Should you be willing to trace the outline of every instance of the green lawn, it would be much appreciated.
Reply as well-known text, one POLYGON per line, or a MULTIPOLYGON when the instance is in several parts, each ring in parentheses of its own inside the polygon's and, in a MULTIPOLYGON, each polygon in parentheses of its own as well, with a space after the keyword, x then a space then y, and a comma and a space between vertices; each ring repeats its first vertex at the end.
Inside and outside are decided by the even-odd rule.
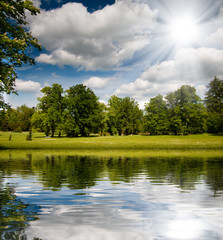
POLYGON ((0 132, 0 149, 55 149, 90 150, 135 150, 150 150, 154 149, 161 150, 206 150, 223 150, 223 136, 219 136, 207 134, 198 135, 178 136, 114 136, 78 138, 68 138, 64 137, 60 138, 57 137, 53 138, 47 138, 41 133, 34 133, 32 141, 26 141, 26 137, 28 133, 12 133, 12 137, 10 141, 9 138, 10 133, 0 132))

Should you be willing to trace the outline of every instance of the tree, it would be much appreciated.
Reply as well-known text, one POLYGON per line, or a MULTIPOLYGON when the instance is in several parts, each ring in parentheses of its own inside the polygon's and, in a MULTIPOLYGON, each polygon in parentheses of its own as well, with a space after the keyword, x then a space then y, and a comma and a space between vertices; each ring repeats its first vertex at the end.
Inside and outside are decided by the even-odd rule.
POLYGON ((137 134, 139 131, 140 125, 142 121, 142 111, 139 109, 138 104, 135 100, 129 97, 121 98, 120 98, 116 96, 112 96, 108 101, 109 105, 108 115, 109 121, 109 131, 112 135, 116 133, 118 131, 119 135, 124 134, 126 135, 131 134, 137 134))
POLYGON ((118 97, 114 95, 108 100, 108 119, 109 117, 108 126, 108 130, 111 135, 113 135, 117 133, 119 133, 120 136, 121 134, 121 127, 120 118, 121 120, 120 112, 121 102, 121 98, 118 97))
POLYGON ((15 108, 17 109, 10 108, 7 110, 5 110, 5 109, 1 111, 0 124, 0 130, 5 131, 9 131, 7 130, 13 131, 20 132, 29 130, 31 126, 31 118, 34 112, 34 108, 30 108, 25 105, 22 105, 22 106, 15 108))
POLYGON ((108 120, 108 109, 106 105, 104 103, 98 102, 98 108, 95 115, 94 114, 94 119, 93 123, 95 123, 94 127, 93 128, 93 132, 95 133, 99 133, 101 136, 105 134, 105 133, 108 128, 107 124, 108 120))
POLYGON ((6 107, 3 98, 3 93, 9 94, 14 91, 15 84, 15 80, 17 76, 16 72, 16 68, 22 66, 22 64, 34 64, 34 60, 27 54, 26 49, 31 46, 40 50, 41 48, 37 40, 23 27, 29 23, 26 21, 26 17, 27 11, 32 15, 36 15, 40 11, 33 4, 31 0, 1 0, 0 3, 0 68, 0 108, 6 107))
POLYGON ((223 132, 223 80, 218 79, 220 78, 215 77, 207 86, 208 90, 205 94, 205 103, 208 113, 208 131, 211 132, 216 133, 223 132))
POLYGON ((20 123, 18 117, 18 115, 15 109, 11 108, 7 111, 7 121, 8 129, 6 130, 18 132, 22 132, 22 127, 21 129, 20 123))
POLYGON ((31 118, 34 113, 34 108, 30 108, 25 105, 22 105, 18 107, 17 106, 16 111, 18 116, 18 120, 20 124, 22 131, 29 131, 31 127, 31 118))
POLYGON ((206 110, 204 105, 200 97, 196 93, 196 89, 188 85, 182 85, 179 89, 174 92, 169 94, 166 96, 167 104, 169 111, 169 120, 171 123, 171 128, 170 130, 176 132, 174 133, 187 134, 202 133, 206 131, 206 110))
POLYGON ((134 99, 129 97, 126 97, 121 100, 120 115, 121 125, 122 133, 124 133, 126 135, 132 134, 136 134, 139 132, 140 124, 142 121, 142 117, 143 115, 141 110, 139 109, 138 104, 134 99))
POLYGON ((78 84, 69 88, 66 92, 65 101, 66 104, 64 125, 66 134, 71 137, 78 136, 79 133, 82 136, 88 136, 93 131, 95 127, 96 121, 95 115, 96 115, 99 107, 98 103, 98 99, 92 90, 88 88, 82 84, 78 84))
POLYGON ((165 134, 168 132, 169 124, 168 118, 167 115, 167 107, 162 95, 159 95, 155 97, 150 99, 150 101, 145 107, 144 126, 144 131, 148 131, 149 133, 158 135, 161 134, 165 134))
POLYGON ((45 113, 39 109, 37 107, 36 109, 33 115, 32 114, 31 122, 31 126, 36 130, 42 132, 44 132, 46 136, 49 136, 50 132, 50 128, 48 119, 46 115, 46 113, 45 113))
POLYGON ((165 97, 166 102, 168 119, 169 125, 169 134, 175 133, 173 134, 177 135, 182 133, 182 128, 181 111, 181 107, 178 105, 176 97, 174 92, 168 93, 165 97))
MULTIPOLYGON (((46 86, 48 87, 44 87, 41 91, 44 95, 42 98, 38 98, 39 103, 36 110, 40 112, 36 114, 35 115, 34 117, 38 123, 38 118, 42 119, 45 126, 46 133, 47 137, 50 129, 51 133, 51 137, 54 137, 55 132, 58 127, 59 129, 59 135, 61 135, 60 131, 62 127, 61 128, 63 112, 65 107, 64 104, 63 89, 60 84, 53 84, 52 87, 46 86)), ((35 122, 33 119, 33 123, 35 122)))

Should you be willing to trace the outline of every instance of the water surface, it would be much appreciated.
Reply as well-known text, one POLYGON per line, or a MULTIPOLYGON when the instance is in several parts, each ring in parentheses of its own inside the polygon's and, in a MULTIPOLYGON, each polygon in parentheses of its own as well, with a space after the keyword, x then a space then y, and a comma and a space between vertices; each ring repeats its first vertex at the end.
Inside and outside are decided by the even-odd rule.
POLYGON ((19 154, 9 150, 0 156, 0 239, 30 239, 55 240, 59 239, 78 240, 117 240, 121 239, 136 240, 166 240, 173 239, 219 240, 223 239, 223 157, 219 156, 215 157, 199 156, 194 157, 186 156, 180 156, 115 157, 85 156, 69 154, 62 154, 22 152, 19 154))

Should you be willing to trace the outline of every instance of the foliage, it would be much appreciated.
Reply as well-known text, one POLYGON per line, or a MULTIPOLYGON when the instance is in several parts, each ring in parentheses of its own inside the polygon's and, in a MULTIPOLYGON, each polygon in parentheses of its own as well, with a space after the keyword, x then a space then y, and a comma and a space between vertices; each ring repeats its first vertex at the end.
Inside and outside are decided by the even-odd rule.
POLYGON ((208 90, 205 94, 205 102, 208 113, 208 132, 217 133, 223 132, 223 80, 218 79, 220 78, 215 77, 208 85, 208 90))
POLYGON ((30 108, 25 105, 22 105, 22 106, 15 108, 17 109, 10 108, 7 110, 5 110, 1 111, 0 120, 1 124, 0 126, 0 130, 7 131, 13 131, 18 132, 27 131, 30 129, 31 125, 31 118, 34 112, 34 108, 30 108))
POLYGON ((148 132, 154 135, 154 134, 158 135, 162 134, 166 134, 168 132, 169 124, 167 112, 167 107, 162 95, 159 95, 155 97, 150 99, 150 101, 145 107, 144 126, 144 131, 148 132))
POLYGON ((114 95, 115 96, 111 96, 111 97, 108 101, 108 120, 109 118, 108 125, 109 129, 108 130, 111 135, 117 134, 117 132, 121 135, 120 116, 121 98, 118 97, 114 95))
POLYGON ((45 87, 40 91, 44 94, 42 98, 38 98, 39 103, 37 107, 38 111, 35 116, 34 115, 33 122, 34 126, 38 126, 39 120, 41 121, 42 119, 42 126, 46 129, 46 133, 47 137, 49 135, 49 131, 51 131, 51 137, 53 137, 55 133, 56 128, 61 126, 62 122, 62 116, 64 109, 64 105, 63 88, 58 84, 53 84, 52 87, 46 86, 48 87, 45 87))
POLYGON ((92 90, 88 88, 82 84, 78 84, 69 88, 66 92, 65 101, 66 107, 64 115, 65 117, 64 126, 66 134, 71 137, 78 136, 79 133, 82 136, 88 136, 94 130, 96 122, 95 116, 98 111, 99 107, 98 103, 98 99, 92 90))
POLYGON ((174 92, 169 93, 166 97, 169 119, 170 126, 169 131, 170 133, 181 134, 181 135, 185 134, 189 134, 202 133, 206 131, 206 111, 205 107, 200 98, 196 93, 196 89, 188 85, 184 85, 174 92))
POLYGON ((142 121, 142 111, 139 109, 138 104, 135 100, 129 97, 127 97, 123 98, 123 99, 116 96, 112 96, 109 100, 108 116, 109 120, 108 121, 109 131, 111 135, 115 134, 117 131, 119 135, 125 134, 126 135, 133 134, 137 134, 139 133, 140 125, 142 121))
POLYGON ((45 113, 44 113, 38 109, 37 108, 33 115, 31 119, 31 124, 34 129, 38 131, 44 132, 46 136, 49 136, 50 130, 49 124, 48 122, 48 118, 47 118, 45 113))
POLYGON ((39 13, 39 9, 35 8, 31 0, 18 0, 14 1, 10 0, 1 0, 0 3, 0 62, 0 108, 3 108, 5 104, 4 103, 2 94, 4 93, 10 94, 14 89, 15 84, 15 80, 17 76, 16 72, 16 68, 22 66, 22 64, 34 64, 34 60, 26 53, 26 49, 29 47, 41 48, 38 41, 23 27, 29 23, 26 20, 26 15, 28 14, 35 15, 39 13))
POLYGON ((107 126, 108 118, 108 109, 106 105, 104 103, 98 102, 98 108, 95 113, 94 118, 94 123, 95 123, 93 128, 93 132, 95 133, 99 133, 101 136, 106 134, 106 132, 108 129, 108 124, 107 126))
POLYGON ((31 118, 34 113, 35 109, 34 108, 30 108, 25 105, 23 105, 21 106, 16 108, 16 111, 18 116, 18 120, 21 126, 22 131, 28 131, 31 127, 31 118))

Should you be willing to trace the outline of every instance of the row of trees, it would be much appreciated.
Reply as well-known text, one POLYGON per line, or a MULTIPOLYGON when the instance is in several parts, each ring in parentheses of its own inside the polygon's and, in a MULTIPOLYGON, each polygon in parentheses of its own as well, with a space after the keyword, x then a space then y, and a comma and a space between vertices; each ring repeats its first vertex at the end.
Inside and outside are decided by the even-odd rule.
POLYGON ((116 96, 112 96, 108 101, 108 105, 99 102, 98 98, 91 89, 81 84, 73 86, 66 91, 58 84, 54 84, 50 87, 45 87, 42 89, 43 97, 38 98, 39 103, 35 109, 24 106, 1 112, 0 123, 0 130, 7 131, 28 131, 31 127, 40 131, 44 131, 47 136, 54 137, 57 133, 59 137, 63 134, 70 137, 88 136, 92 133, 108 134, 113 135, 117 134, 121 135, 138 134, 140 133, 157 135, 162 134, 173 134, 180 135, 202 133, 206 132, 215 133, 223 133, 223 80, 216 78, 208 84, 208 88, 204 102, 196 93, 196 89, 188 85, 181 86, 178 90, 168 93, 165 97, 159 95, 151 99, 145 106, 144 111, 139 109, 138 103, 133 99, 128 97, 120 98, 116 96))
POLYGON ((31 127, 31 118, 35 111, 35 108, 30 108, 25 105, 23 105, 18 107, 15 109, 11 108, 6 111, 0 111, 0 130, 3 131, 14 131, 16 132, 29 131, 31 127))
POLYGON ((53 137, 57 130, 59 136, 63 133, 70 137, 84 136, 88 136, 92 133, 100 133, 101 135, 108 131, 112 135, 117 133, 122 134, 129 134, 138 133, 139 124, 142 119, 142 111, 140 110, 136 101, 128 97, 123 99, 113 96, 110 98, 108 108, 104 103, 99 102, 98 98, 91 89, 81 84, 70 87, 67 91, 64 92, 60 84, 53 84, 52 87, 45 87, 41 90, 44 95, 43 97, 38 99, 39 102, 32 118, 32 124, 34 127, 44 131, 48 137, 49 133, 53 137))

